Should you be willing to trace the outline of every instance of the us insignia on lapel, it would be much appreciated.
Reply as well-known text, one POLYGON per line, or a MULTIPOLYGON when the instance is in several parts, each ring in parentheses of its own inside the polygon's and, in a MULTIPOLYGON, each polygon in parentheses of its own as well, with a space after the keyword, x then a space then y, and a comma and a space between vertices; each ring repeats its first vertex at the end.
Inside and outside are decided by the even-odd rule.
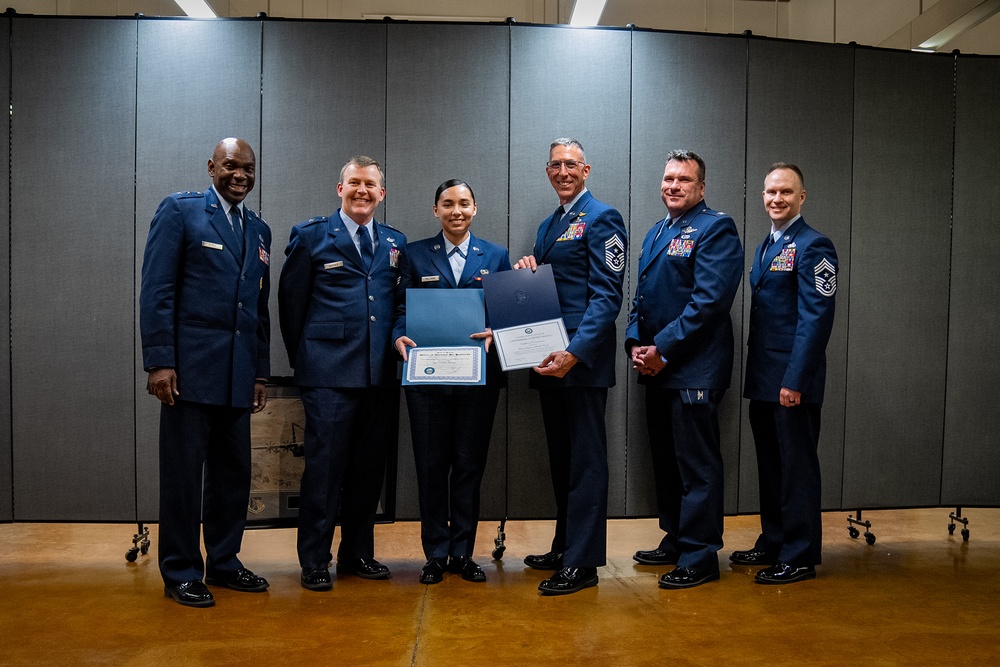
POLYGON ((836 268, 824 257, 814 268, 814 275, 817 292, 826 297, 830 297, 835 294, 837 287, 837 283, 836 268))
POLYGON ((480 272, 481 275, 485 275, 489 274, 489 270, 487 269, 481 269, 480 272))
POLYGON ((625 269, 626 258, 625 247, 623 242, 619 235, 616 233, 605 242, 605 260, 608 268, 617 273, 621 272, 625 269))

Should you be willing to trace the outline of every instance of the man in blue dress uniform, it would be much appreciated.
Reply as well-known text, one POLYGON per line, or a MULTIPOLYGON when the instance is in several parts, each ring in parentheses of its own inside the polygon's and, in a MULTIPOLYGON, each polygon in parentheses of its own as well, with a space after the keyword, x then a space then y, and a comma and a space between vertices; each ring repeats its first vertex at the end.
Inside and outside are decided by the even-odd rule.
POLYGON ((269 375, 269 259, 271 235, 267 224, 242 203, 255 183, 255 155, 245 140, 229 138, 219 141, 207 166, 213 185, 207 192, 179 192, 164 199, 154 215, 145 248, 140 299, 140 322, 144 370, 148 371, 147 390, 161 401, 159 446, 160 452, 159 564, 167 595, 184 606, 204 607, 214 605, 214 598, 203 582, 246 592, 263 592, 269 583, 243 566, 239 559, 250 488, 250 413, 262 411, 266 401, 265 384, 269 375), (207 560, 202 559, 199 530, 202 522, 207 560))
POLYGON ((704 201, 705 163, 699 155, 679 149, 668 154, 660 193, 670 215, 649 229, 640 253, 637 285, 626 331, 625 348, 645 388, 646 414, 658 505, 659 525, 666 532, 656 549, 635 552, 634 559, 643 564, 677 566, 659 579, 660 588, 691 588, 719 578, 718 551, 722 546, 723 518, 723 467, 717 409, 730 382, 734 352, 734 341, 730 311, 742 277, 744 257, 736 225, 730 216, 710 209, 704 201))
POLYGON ((606 564, 608 472, 605 416, 608 388, 615 385, 615 322, 621 308, 628 239, 622 217, 617 210, 595 199, 584 186, 590 171, 581 143, 574 139, 558 139, 551 144, 546 170, 561 205, 539 227, 532 255, 520 258, 515 268, 535 268, 544 262, 552 267, 562 315, 570 340, 567 349, 550 353, 532 372, 529 385, 539 390, 557 510, 556 530, 549 553, 525 556, 524 563, 535 569, 557 571, 553 576, 541 582, 539 589, 542 595, 570 594, 598 583, 597 568, 606 564))
POLYGON ((821 477, 817 450, 826 370, 825 352, 834 321, 838 260, 832 241, 807 225, 799 212, 807 196, 801 171, 795 164, 775 163, 766 176, 763 194, 765 209, 771 221, 771 232, 756 250, 750 274, 752 294, 744 397, 750 399, 749 416, 754 436, 758 469, 762 533, 751 550, 732 552, 731 562, 747 565, 768 565, 756 573, 755 582, 763 584, 791 583, 815 577, 815 566, 821 563, 821 477))
POLYGON ((375 209, 385 196, 384 175, 378 163, 368 156, 355 156, 342 168, 337 190, 343 204, 333 215, 314 218, 293 227, 279 283, 279 317, 282 336, 302 398, 306 420, 304 440, 305 467, 301 483, 297 546, 302 586, 311 590, 328 590, 333 586, 328 566, 332 559, 332 543, 339 507, 342 532, 337 558, 337 574, 351 574, 368 579, 388 579, 390 570, 374 558, 374 524, 385 473, 387 447, 392 438, 398 395, 397 365, 391 342, 393 319, 399 296, 399 264, 406 237, 391 227, 374 220, 375 209))

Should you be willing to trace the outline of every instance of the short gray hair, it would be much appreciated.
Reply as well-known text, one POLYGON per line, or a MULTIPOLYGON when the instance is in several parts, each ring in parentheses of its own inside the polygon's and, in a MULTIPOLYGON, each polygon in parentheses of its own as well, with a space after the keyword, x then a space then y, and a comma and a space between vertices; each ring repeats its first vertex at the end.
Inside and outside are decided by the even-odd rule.
POLYGON ((582 161, 586 164, 587 162, 583 146, 578 140, 571 138, 557 138, 550 145, 550 156, 552 150, 558 146, 575 147, 580 150, 582 161))

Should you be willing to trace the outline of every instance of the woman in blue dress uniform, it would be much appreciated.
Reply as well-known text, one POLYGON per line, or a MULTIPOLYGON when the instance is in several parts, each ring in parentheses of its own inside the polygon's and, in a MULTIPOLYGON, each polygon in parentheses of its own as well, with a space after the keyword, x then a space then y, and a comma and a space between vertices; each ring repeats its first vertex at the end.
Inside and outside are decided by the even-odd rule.
MULTIPOLYGON (((409 385, 405 387, 417 474, 422 546, 427 560, 419 578, 423 584, 440 583, 446 571, 458 574, 467 581, 483 582, 487 579, 482 569, 472 559, 480 510, 480 492, 500 389, 507 384, 495 352, 487 356, 486 384, 481 386, 409 385)), ((406 288, 437 289, 481 289, 483 275, 512 269, 506 248, 475 237, 469 230, 477 211, 474 193, 465 181, 453 179, 440 184, 435 194, 434 215, 441 220, 442 231, 433 237, 409 243, 401 261, 401 287, 406 288)), ((421 344, 406 336, 405 305, 392 332, 396 348, 406 360, 407 349, 421 344)), ((487 352, 492 339, 488 329, 472 337, 486 339, 487 352)))

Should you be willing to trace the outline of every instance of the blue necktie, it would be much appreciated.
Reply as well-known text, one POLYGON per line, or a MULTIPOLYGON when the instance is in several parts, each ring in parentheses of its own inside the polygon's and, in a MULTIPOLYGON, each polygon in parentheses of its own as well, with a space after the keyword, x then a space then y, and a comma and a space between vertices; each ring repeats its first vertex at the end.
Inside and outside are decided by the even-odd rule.
POLYGON ((231 220, 231 225, 237 241, 237 247, 242 258, 244 251, 244 235, 243 231, 242 218, 239 207, 237 205, 233 205, 230 210, 231 220))
POLYGON ((765 258, 773 244, 775 243, 775 239, 773 234, 769 234, 768 238, 762 253, 761 260, 761 266, 763 266, 765 262, 765 258))
POLYGON ((550 225, 543 240, 543 247, 538 250, 542 252, 553 244, 561 231, 561 221, 565 213, 564 207, 561 204, 555 211, 552 217, 550 225))
POLYGON ((366 268, 370 270, 374 259, 374 255, 372 245, 372 240, 367 225, 359 225, 357 235, 359 243, 361 256, 366 268))

